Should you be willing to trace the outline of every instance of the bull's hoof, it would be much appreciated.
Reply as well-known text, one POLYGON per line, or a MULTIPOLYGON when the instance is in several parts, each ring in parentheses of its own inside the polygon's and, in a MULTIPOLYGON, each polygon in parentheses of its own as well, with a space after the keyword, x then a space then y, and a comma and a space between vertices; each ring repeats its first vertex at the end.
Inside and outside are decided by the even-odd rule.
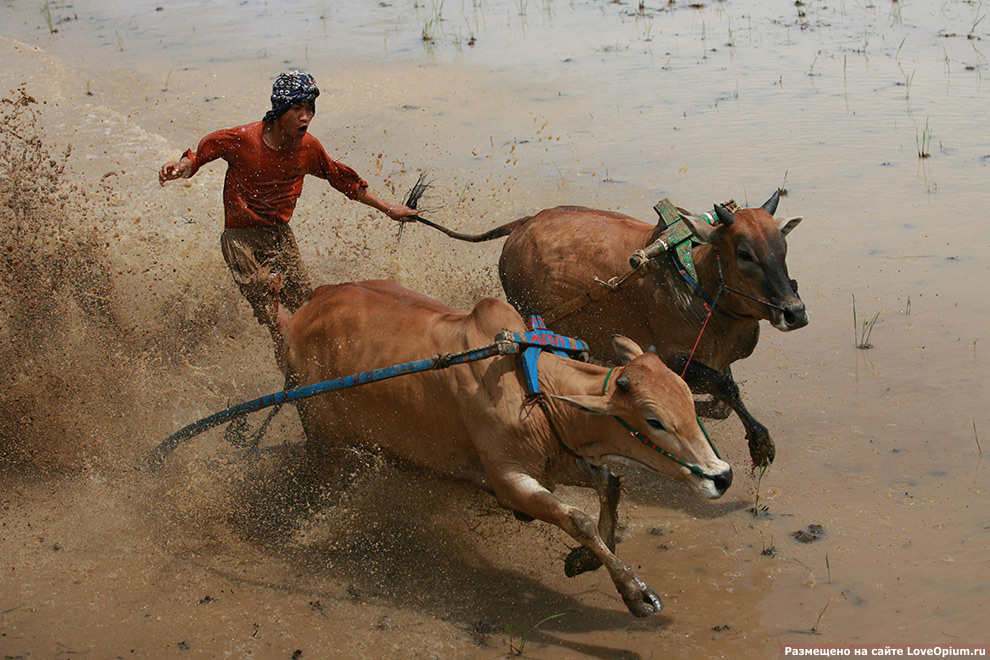
POLYGON ((596 556, 585 546, 580 546, 573 549, 565 560, 564 565, 566 577, 574 577, 582 573, 592 571, 599 568, 603 565, 600 559, 596 556))
POLYGON ((755 468, 765 465, 769 466, 774 461, 775 455, 775 445, 768 432, 765 434, 753 434, 748 436, 748 444, 752 462, 755 468))
POLYGON ((630 613, 638 617, 645 617, 654 615, 658 613, 662 610, 663 606, 661 599, 655 592, 644 584, 640 583, 639 588, 633 596, 622 598, 630 613))

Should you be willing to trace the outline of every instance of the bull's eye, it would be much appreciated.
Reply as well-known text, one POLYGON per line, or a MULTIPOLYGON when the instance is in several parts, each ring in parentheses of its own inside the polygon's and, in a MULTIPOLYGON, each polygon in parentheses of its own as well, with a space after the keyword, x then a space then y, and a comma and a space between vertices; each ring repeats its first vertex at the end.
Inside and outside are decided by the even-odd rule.
POLYGON ((740 261, 747 262, 754 262, 755 260, 749 252, 745 250, 739 250, 737 254, 740 261))
POLYGON ((667 430, 663 423, 657 419, 648 417, 646 420, 647 422, 652 428, 666 432, 667 430))

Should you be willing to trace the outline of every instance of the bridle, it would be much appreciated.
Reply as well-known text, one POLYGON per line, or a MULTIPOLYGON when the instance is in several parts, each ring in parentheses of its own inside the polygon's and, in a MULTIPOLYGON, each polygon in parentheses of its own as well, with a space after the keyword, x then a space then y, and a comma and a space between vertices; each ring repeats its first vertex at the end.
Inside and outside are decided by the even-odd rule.
MULTIPOLYGON (((733 315, 718 305, 718 300, 725 291, 738 295, 784 313, 787 312, 784 308, 769 301, 752 295, 730 286, 724 280, 719 251, 712 247, 715 256, 717 271, 717 290, 714 298, 710 297, 696 280, 692 278, 677 261, 676 257, 672 257, 674 265, 678 272, 702 301, 707 313, 704 321, 681 374, 683 379, 691 362, 710 319, 714 311, 718 311, 731 318, 733 315)), ((789 283, 796 295, 798 289, 798 285, 796 280, 790 278, 789 283)))
MULTIPOLYGON (((682 459, 655 444, 650 438, 636 430, 633 426, 617 415, 612 415, 625 429, 645 446, 656 451, 681 466, 687 469, 692 473, 700 477, 715 481, 716 477, 705 472, 701 468, 682 459)), ((716 447, 696 413, 697 422, 716 457, 722 460, 716 447)), ((610 377, 617 367, 612 367, 607 373, 603 383, 602 394, 605 395, 610 377)))

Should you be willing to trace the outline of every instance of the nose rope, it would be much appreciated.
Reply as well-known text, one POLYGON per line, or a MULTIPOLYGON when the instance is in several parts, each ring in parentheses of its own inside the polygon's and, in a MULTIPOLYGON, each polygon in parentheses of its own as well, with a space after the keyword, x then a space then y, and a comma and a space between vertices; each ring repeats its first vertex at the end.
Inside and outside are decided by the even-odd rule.
MULTIPOLYGON (((718 289, 715 296, 710 305, 703 297, 701 301, 706 310, 707 314, 681 374, 683 379, 694 356, 714 310, 720 309, 717 303, 723 292, 727 291, 762 304, 786 314, 785 308, 727 285, 724 280, 719 251, 713 250, 715 255, 717 270, 717 281, 718 289)), ((789 283, 793 291, 797 294, 797 281, 792 279, 789 283)))
MULTIPOLYGON (((698 476, 716 482, 716 477, 705 472, 699 467, 683 460, 673 454, 658 446, 649 438, 638 431, 618 415, 612 416, 632 435, 639 440, 647 447, 653 449, 698 476)), ((696 419, 710 446, 718 459, 722 459, 717 449, 696 413, 696 419)), ((611 367, 607 373, 603 383, 602 394, 605 395, 609 380, 617 367, 611 367)))
MULTIPOLYGON (((719 252, 714 250, 718 272, 718 276, 719 294, 723 289, 762 304, 782 312, 787 311, 783 307, 729 286, 724 281, 719 252)), ((788 280, 795 293, 797 288, 796 281, 788 280)))

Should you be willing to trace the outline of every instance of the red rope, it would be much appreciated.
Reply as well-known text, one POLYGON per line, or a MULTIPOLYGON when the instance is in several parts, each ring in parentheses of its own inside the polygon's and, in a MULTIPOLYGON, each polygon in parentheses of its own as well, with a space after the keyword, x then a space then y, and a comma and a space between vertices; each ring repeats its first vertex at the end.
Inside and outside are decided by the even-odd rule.
POLYGON ((717 307, 717 302, 725 288, 724 283, 722 283, 712 302, 711 306, 702 301, 707 311, 707 315, 687 361, 680 377, 683 379, 696 351, 702 337, 713 312, 717 307))
POLYGON ((694 345, 683 370, 680 376, 683 379, 694 355, 709 321, 712 315, 712 308, 705 303, 703 303, 708 313, 694 345))

